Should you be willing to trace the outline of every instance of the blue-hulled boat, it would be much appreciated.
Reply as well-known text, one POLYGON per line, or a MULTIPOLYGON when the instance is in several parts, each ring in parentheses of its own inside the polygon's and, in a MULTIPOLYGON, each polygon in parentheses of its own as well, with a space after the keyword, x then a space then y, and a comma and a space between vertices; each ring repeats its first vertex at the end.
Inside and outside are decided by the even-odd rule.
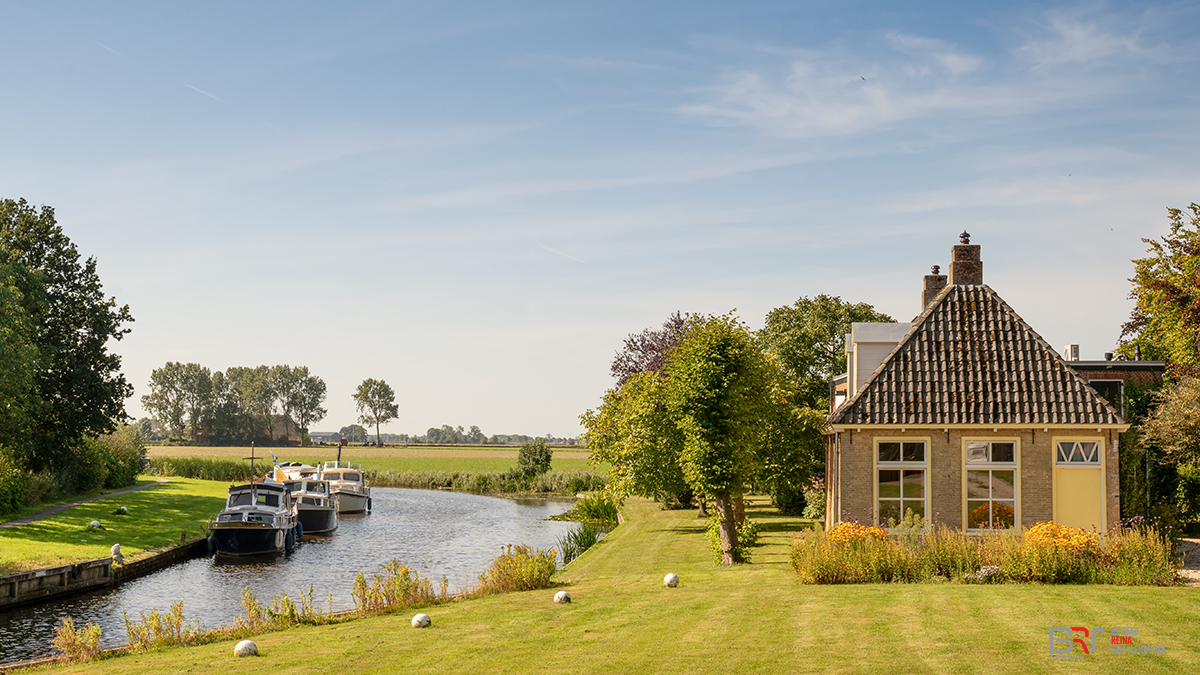
POLYGON ((230 486, 226 507, 216 516, 210 520, 214 549, 219 556, 248 556, 281 553, 291 551, 302 532, 300 528, 291 494, 283 485, 272 483, 251 483, 230 486))

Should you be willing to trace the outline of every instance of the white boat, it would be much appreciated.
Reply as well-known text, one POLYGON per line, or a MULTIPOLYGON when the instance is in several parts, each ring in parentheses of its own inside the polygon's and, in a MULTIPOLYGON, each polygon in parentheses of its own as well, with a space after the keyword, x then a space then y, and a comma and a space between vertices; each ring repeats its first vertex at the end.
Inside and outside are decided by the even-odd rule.
POLYGON ((299 527, 291 495, 282 485, 271 483, 252 483, 229 487, 226 508, 210 520, 209 525, 215 550, 218 555, 244 556, 268 554, 291 551, 299 534, 299 527))
POLYGON ((300 463, 301 462, 282 462, 274 465, 274 481, 281 483, 291 480, 307 479, 309 478, 316 479, 320 471, 318 467, 300 463))
POLYGON ((329 481, 307 478, 308 479, 287 480, 283 482, 284 487, 289 491, 296 506, 297 516, 301 525, 303 534, 328 535, 338 528, 337 510, 331 493, 329 481))
POLYGON ((328 481, 338 514, 370 512, 371 508, 370 488, 366 485, 361 464, 345 461, 330 461, 322 463, 320 479, 328 481))

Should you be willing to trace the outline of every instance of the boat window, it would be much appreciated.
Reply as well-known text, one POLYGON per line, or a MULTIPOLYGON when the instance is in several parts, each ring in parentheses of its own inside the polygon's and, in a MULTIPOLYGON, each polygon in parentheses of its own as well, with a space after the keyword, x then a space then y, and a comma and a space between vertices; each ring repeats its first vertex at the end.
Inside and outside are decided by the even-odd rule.
POLYGON ((303 498, 302 501, 305 504, 317 506, 318 504, 318 500, 314 498, 303 498))
POLYGON ((256 504, 274 507, 279 507, 279 496, 272 494, 258 494, 256 504))
POLYGON ((331 473, 327 475, 327 480, 342 480, 342 473, 331 473))
POLYGON ((229 495, 228 507, 243 506, 252 504, 252 493, 248 492, 240 492, 229 495))
POLYGON ((283 484, 287 490, 291 491, 295 491, 301 488, 299 482, 287 482, 283 484))
POLYGON ((348 472, 343 474, 343 480, 351 481, 356 482, 360 480, 360 475, 357 473, 348 472))
POLYGON ((325 484, 320 482, 313 482, 308 485, 308 491, 310 492, 325 493, 326 491, 325 484))

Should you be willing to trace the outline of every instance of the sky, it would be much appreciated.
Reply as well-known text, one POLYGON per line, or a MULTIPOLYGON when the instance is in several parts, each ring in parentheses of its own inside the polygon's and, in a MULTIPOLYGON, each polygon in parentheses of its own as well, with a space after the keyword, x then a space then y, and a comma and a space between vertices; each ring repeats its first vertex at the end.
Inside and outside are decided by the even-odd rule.
POLYGON ((577 435, 580 416, 613 384, 608 365, 628 334, 659 325, 674 311, 737 315, 755 329, 771 309, 823 293, 870 304, 904 322, 919 313, 923 274, 948 259, 964 228, 982 248, 985 280, 1055 348, 1075 342, 1086 360, 1112 349, 1129 314, 1130 262, 1168 228, 1166 209, 1200 201, 1200 3, 626 2, 0 2, 0 131, 0 196, 54 207, 59 223, 85 256, 95 256, 106 292, 132 309, 131 334, 113 346, 135 391, 126 410, 138 418, 151 371, 169 361, 196 362, 215 370, 264 364, 306 365, 328 384, 328 417, 312 429, 335 430, 357 419, 351 395, 363 378, 385 379, 396 391, 400 415, 384 432, 418 434, 435 425, 478 425, 486 434, 577 435))

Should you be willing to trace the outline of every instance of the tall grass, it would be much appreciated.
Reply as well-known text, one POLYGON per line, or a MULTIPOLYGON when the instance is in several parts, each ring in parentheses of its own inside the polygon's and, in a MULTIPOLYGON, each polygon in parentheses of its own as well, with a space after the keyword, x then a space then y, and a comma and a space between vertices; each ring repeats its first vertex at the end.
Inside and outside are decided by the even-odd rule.
POLYGON ((422 489, 448 489, 485 494, 574 494, 602 489, 607 483, 605 476, 589 472, 549 472, 535 476, 526 476, 515 472, 480 473, 449 471, 416 471, 366 470, 366 479, 371 486, 422 489))
POLYGON ((596 544, 604 536, 605 531, 592 522, 583 522, 577 527, 571 530, 565 535, 557 540, 564 564, 569 563, 596 544))
POLYGON ((1081 583, 1135 585, 1172 585, 1178 581, 1170 540, 1154 528, 1117 528, 1105 534, 1089 533, 1044 523, 1026 532, 1003 531, 969 534, 943 527, 897 537, 849 536, 851 528, 874 530, 847 522, 827 532, 809 532, 793 536, 790 560, 802 583, 821 584, 889 582, 954 581, 964 583, 1081 583))
POLYGON ((185 622, 183 612, 183 601, 172 602, 170 611, 162 614, 154 607, 148 616, 144 611, 140 613, 140 621, 132 621, 123 610, 122 618, 125 625, 129 644, 132 651, 141 652, 158 647, 190 644, 203 630, 199 621, 185 622))
POLYGON ((552 520, 570 521, 608 525, 616 525, 619 521, 619 504, 609 496, 602 494, 584 496, 577 500, 571 510, 553 517, 552 520))
MULTIPOLYGON (((252 478, 250 462, 234 459, 191 457, 153 457, 150 461, 151 472, 164 476, 220 481, 246 481, 252 478)), ((270 465, 265 462, 255 465, 255 471, 265 471, 270 465)))

